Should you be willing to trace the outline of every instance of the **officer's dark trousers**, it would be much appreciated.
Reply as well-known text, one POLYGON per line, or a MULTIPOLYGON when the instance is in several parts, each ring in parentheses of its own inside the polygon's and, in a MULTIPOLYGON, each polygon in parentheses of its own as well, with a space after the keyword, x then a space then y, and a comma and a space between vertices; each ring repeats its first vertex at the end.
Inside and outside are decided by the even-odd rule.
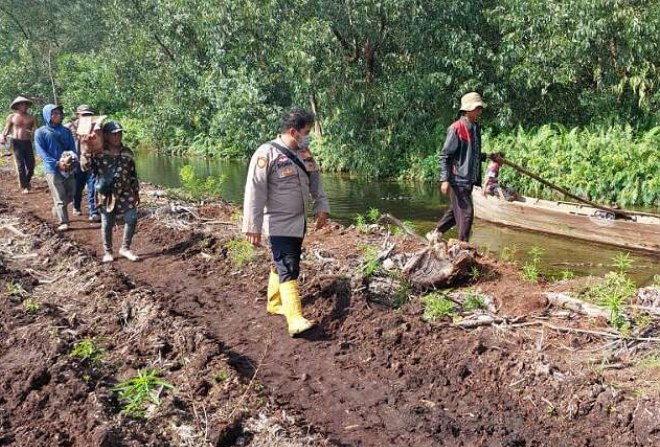
POLYGON ((437 225, 437 231, 443 233, 447 231, 451 228, 456 225, 458 230, 458 238, 462 241, 468 241, 474 216, 474 212, 472 198, 472 186, 450 185, 449 194, 451 202, 451 206, 440 219, 437 225))
POLYGON ((300 261, 302 249, 303 238, 279 236, 270 236, 270 242, 273 261, 281 283, 298 279, 300 270, 300 261))
POLYGON ((12 139, 12 150, 21 189, 30 189, 30 182, 34 173, 35 165, 35 159, 31 140, 26 140, 12 139))

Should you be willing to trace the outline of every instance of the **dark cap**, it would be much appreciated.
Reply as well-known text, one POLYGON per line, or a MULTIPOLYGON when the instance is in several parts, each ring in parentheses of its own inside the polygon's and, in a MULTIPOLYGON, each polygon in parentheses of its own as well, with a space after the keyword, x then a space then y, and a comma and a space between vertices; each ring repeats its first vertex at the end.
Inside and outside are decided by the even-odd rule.
POLYGON ((123 129, 119 123, 115 121, 111 121, 106 123, 103 127, 103 132, 106 133, 116 133, 123 132, 123 129))
POLYGON ((90 107, 91 106, 89 106, 85 104, 82 104, 78 106, 76 110, 76 114, 83 115, 83 116, 88 115, 92 115, 94 114, 90 107))

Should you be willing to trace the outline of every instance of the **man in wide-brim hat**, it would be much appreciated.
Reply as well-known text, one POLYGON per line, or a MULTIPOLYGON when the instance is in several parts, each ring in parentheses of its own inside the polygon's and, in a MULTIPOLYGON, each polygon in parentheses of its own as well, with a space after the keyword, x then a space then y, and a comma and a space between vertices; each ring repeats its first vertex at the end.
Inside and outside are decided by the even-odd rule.
MULTIPOLYGON (((481 162, 486 161, 487 155, 481 152, 481 131, 478 120, 486 106, 478 92, 469 92, 462 97, 460 107, 461 117, 448 128, 445 142, 439 158, 440 178, 440 187, 442 194, 449 195, 452 204, 439 221, 435 230, 426 236, 433 242, 437 240, 444 233, 454 226, 458 227, 458 239, 462 241, 468 241, 474 216, 472 197, 472 190, 475 185, 481 185, 482 177, 482 171, 481 162)), ((498 154, 491 154, 488 158, 495 159, 501 159, 498 154)))
POLYGON ((30 183, 34 172, 35 164, 35 160, 32 141, 33 132, 35 128, 36 121, 32 115, 28 113, 28 108, 32 103, 31 99, 21 96, 17 96, 10 105, 13 112, 7 116, 5 125, 0 136, 0 144, 6 145, 9 138, 9 145, 13 154, 20 188, 23 193, 28 193, 31 187, 30 183))

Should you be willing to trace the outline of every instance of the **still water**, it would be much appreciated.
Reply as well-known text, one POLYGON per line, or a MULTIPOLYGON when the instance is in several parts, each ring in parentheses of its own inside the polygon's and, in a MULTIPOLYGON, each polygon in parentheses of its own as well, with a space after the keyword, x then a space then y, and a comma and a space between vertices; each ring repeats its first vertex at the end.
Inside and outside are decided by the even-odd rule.
MULTIPOLYGON (((413 222, 417 232, 423 235, 434 227, 435 222, 447 207, 447 200, 431 185, 419 185, 330 174, 324 174, 323 183, 330 202, 332 219, 347 225, 353 223, 356 214, 366 212, 371 208, 390 213, 402 220, 413 222)), ((522 264, 527 258, 527 254, 532 247, 544 248, 542 271, 553 275, 568 269, 578 275, 594 274, 601 275, 611 270, 611 260, 621 249, 560 237, 497 226, 477 220, 473 228, 472 242, 496 254, 500 254, 505 247, 516 250, 516 257, 522 264)), ((191 165, 198 176, 204 178, 210 175, 224 177, 224 198, 238 204, 242 203, 247 169, 247 162, 164 156, 149 152, 139 152, 136 157, 138 174, 142 180, 166 187, 180 187, 179 170, 185 165, 191 165)), ((657 257, 633 253, 634 267, 632 275, 639 284, 651 283, 654 275, 660 273, 660 264, 657 257)))

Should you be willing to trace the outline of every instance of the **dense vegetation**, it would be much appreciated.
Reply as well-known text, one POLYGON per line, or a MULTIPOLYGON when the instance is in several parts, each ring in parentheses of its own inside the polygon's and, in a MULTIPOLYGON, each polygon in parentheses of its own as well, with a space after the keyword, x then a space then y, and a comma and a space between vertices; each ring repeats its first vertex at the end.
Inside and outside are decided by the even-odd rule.
POLYGON ((6 104, 16 93, 32 96, 43 102, 56 99, 70 109, 83 102, 123 120, 132 138, 167 152, 242 158, 276 131, 276 119, 282 110, 295 103, 314 108, 321 120, 314 148, 325 169, 351 171, 372 175, 435 179, 438 149, 463 93, 472 89, 482 92, 489 106, 483 122, 490 132, 488 141, 547 176, 596 199, 617 200, 627 204, 658 204, 657 126, 660 97, 657 72, 660 60, 660 2, 644 0, 241 0, 226 2, 207 0, 113 0, 106 2, 26 2, 22 0, 0 0, 0 100, 6 104))

